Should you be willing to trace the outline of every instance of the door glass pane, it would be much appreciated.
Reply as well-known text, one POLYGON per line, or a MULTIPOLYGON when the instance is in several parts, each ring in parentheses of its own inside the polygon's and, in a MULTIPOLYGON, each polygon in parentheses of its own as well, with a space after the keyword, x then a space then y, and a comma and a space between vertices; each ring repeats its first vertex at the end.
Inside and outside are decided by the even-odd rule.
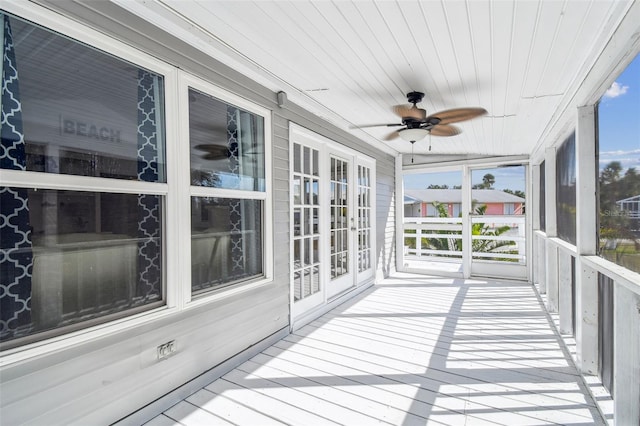
POLYGON ((358 166, 358 195, 359 193, 358 202, 358 249, 359 253, 358 272, 363 272, 371 267, 371 255, 372 257, 369 235, 371 233, 370 220, 372 209, 369 203, 370 199, 371 189, 368 177, 370 173, 370 168, 362 166, 358 166))
POLYGON ((313 159, 318 157, 319 152, 312 148, 294 144, 294 158, 299 159, 297 165, 294 164, 293 178, 294 182, 294 192, 293 202, 294 222, 293 244, 294 248, 294 301, 301 300, 320 291, 319 263, 319 239, 313 235, 319 233, 319 181, 317 176, 313 176, 312 164, 315 164, 313 159))
POLYGON ((304 173, 307 175, 311 175, 311 150, 309 147, 305 147, 303 153, 304 173))
POLYGON ((520 165, 514 166, 476 170, 472 170, 472 209, 473 213, 471 230, 472 234, 472 254, 474 261, 501 261, 524 264, 525 260, 525 194, 526 168, 520 165))
POLYGON ((299 173, 301 172, 301 146, 298 144, 294 144, 294 151, 293 149, 294 155, 293 153, 294 161, 294 172, 299 173))
POLYGON ((333 258, 337 259, 335 263, 332 262, 331 278, 337 278, 349 272, 348 240, 349 214, 347 202, 349 190, 347 178, 348 164, 346 161, 336 158, 332 158, 331 161, 332 168, 331 173, 332 178, 331 183, 332 190, 331 209, 333 213, 331 236, 330 241, 331 245, 330 250, 333 258))

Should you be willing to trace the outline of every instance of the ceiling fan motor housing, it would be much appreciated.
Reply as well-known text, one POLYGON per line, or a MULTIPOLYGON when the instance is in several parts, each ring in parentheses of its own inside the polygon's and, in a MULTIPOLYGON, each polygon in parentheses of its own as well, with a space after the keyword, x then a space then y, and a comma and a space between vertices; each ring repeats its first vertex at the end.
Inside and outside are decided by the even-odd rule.
POLYGON ((421 92, 414 91, 412 92, 407 93, 407 98, 408 102, 413 103, 414 105, 421 102, 425 94, 421 92))

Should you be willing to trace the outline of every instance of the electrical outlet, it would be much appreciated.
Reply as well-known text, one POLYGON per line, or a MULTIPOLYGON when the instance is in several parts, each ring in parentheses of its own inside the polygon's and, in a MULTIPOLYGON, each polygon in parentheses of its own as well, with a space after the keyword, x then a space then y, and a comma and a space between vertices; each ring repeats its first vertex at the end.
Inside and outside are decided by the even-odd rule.
POLYGON ((175 340, 174 340, 167 342, 158 346, 157 349, 157 356, 159 360, 164 359, 175 353, 177 348, 176 347, 175 340))

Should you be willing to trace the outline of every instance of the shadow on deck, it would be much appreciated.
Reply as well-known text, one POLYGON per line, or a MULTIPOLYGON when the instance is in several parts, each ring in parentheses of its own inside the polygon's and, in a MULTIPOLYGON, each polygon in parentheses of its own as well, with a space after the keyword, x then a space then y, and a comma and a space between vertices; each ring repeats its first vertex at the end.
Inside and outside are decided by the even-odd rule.
POLYGON ((243 424, 249 425, 280 424, 308 425, 323 424, 362 425, 384 423, 396 425, 430 424, 463 425, 475 424, 530 425, 555 424, 605 424, 555 331, 532 286, 526 283, 472 279, 468 280, 397 274, 297 331, 151 420, 148 425, 243 424))

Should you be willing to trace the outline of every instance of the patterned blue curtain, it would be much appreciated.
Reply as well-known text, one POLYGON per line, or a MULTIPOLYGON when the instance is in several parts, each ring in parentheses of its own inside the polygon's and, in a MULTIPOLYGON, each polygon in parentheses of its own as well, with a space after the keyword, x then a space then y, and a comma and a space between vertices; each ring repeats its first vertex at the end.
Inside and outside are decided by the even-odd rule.
MULTIPOLYGON (((153 195, 138 195, 138 280, 139 296, 143 296, 146 300, 160 297, 162 279, 161 270, 160 215, 161 205, 158 197, 153 195)), ((138 70, 138 128, 137 132, 138 150, 137 160, 138 166, 138 177, 141 181, 158 182, 159 174, 159 167, 158 148, 159 144, 158 123, 159 115, 157 99, 158 93, 158 77, 144 70, 138 70)))
MULTIPOLYGON (((27 189, 2 187, 0 192, 0 336, 2 340, 27 333, 31 325, 31 295, 33 258, 27 189)), ((3 50, 2 65, 0 165, 1 169, 26 170, 26 158, 24 136, 22 124, 22 110, 19 93, 18 81, 18 73, 9 18, 2 14, 3 26, 3 50)))
MULTIPOLYGON (((233 275, 245 273, 243 244, 241 200, 231 200, 229 203, 231 231, 231 251, 232 271, 233 275)), ((238 137, 239 115, 239 110, 231 106, 227 106, 227 137, 229 157, 229 168, 232 176, 239 176, 239 141, 238 137)))

